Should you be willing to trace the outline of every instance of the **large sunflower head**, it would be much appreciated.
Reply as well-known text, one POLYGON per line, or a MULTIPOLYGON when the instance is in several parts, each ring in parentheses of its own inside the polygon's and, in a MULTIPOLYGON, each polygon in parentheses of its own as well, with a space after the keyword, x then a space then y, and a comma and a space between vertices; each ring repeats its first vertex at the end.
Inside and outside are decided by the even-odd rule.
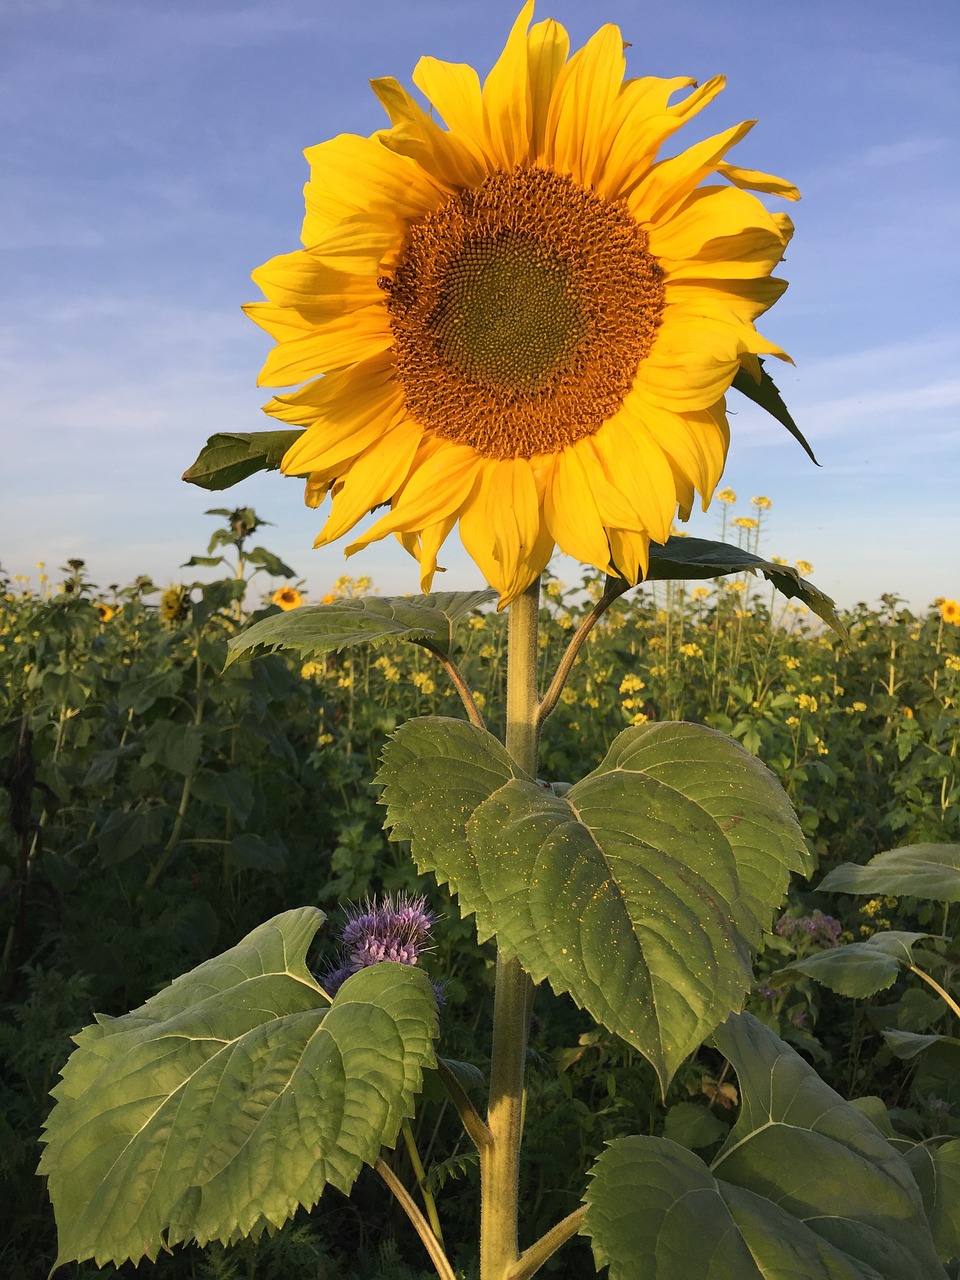
POLYGON ((277 342, 261 373, 260 384, 293 389, 265 405, 268 414, 306 429, 282 460, 283 472, 305 477, 307 504, 333 503, 316 545, 339 538, 378 505, 391 508, 346 549, 348 554, 392 532, 420 562, 422 589, 430 589, 441 544, 456 525, 470 555, 507 604, 541 573, 556 547, 604 571, 638 579, 647 569, 649 542, 665 542, 675 515, 687 519, 697 493, 706 507, 722 473, 729 439, 724 396, 741 367, 759 379, 759 354, 785 355, 757 332, 753 322, 787 287, 769 275, 782 256, 793 226, 784 214, 770 214, 751 190, 797 199, 795 188, 775 177, 733 167, 724 158, 753 122, 742 123, 667 159, 656 159, 661 145, 724 87, 720 76, 699 87, 691 79, 625 78, 624 43, 618 28, 606 25, 571 57, 566 30, 551 20, 532 25, 533 0, 524 7, 483 87, 473 68, 421 58, 412 79, 448 127, 444 128, 392 78, 372 82, 392 125, 369 139, 345 134, 311 149, 301 250, 272 259, 253 274, 268 300, 245 309, 277 342))

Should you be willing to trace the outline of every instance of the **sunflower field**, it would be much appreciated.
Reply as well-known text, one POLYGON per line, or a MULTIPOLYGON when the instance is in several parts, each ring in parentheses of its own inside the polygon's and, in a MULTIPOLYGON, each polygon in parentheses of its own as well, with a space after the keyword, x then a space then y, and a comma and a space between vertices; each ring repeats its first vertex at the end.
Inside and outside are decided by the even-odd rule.
MULTIPOLYGON (((0 1179, 0 1262, 11 1280, 42 1278, 56 1255, 54 1222, 37 1168, 39 1133, 73 1034, 95 1014, 119 1016, 277 912, 312 903, 330 917, 310 957, 314 972, 330 971, 346 907, 382 894, 424 896, 436 923, 423 966, 440 988, 445 1052, 460 1063, 467 1089, 483 1076, 494 954, 430 877, 417 875, 402 844, 388 842, 372 777, 389 736, 410 716, 464 714, 441 664, 418 646, 371 645, 301 661, 286 650, 224 667, 228 641, 247 625, 304 603, 288 567, 248 541, 260 522, 242 510, 214 535, 210 551, 227 552, 222 579, 157 588, 147 578, 104 591, 89 581, 82 561, 71 561, 58 584, 4 578, 0 603, 0 758, 7 806, 0 828, 0 1179)), ((790 797, 819 868, 810 881, 795 880, 778 921, 761 948, 748 1009, 796 1049, 846 1098, 882 1099, 900 1131, 920 1143, 960 1136, 960 1096, 952 1015, 924 982, 905 971, 871 999, 850 999, 818 981, 813 956, 903 929, 947 939, 939 980, 948 990, 960 964, 949 900, 814 889, 831 870, 903 846, 960 845, 960 608, 944 600, 917 616, 893 596, 845 615, 846 643, 800 606, 741 574, 701 584, 651 583, 622 598, 593 628, 544 732, 541 766, 556 783, 593 769, 625 726, 682 720, 717 728, 766 762, 790 797), (773 976, 793 961, 808 965, 786 983, 773 976)), ((529 1056, 528 1123, 521 1177, 525 1231, 542 1231, 578 1203, 581 1168, 620 1133, 650 1133, 704 1148, 727 1131, 737 1095, 713 1049, 685 1062, 661 1103, 652 1069, 629 1046, 544 986, 538 990, 529 1056)), ((418 1277, 430 1274, 399 1210, 371 1209, 378 1181, 368 1169, 350 1201, 331 1189, 313 1211, 258 1239, 162 1254, 148 1273, 166 1277, 418 1277)), ((474 1231, 477 1166, 440 1088, 427 1082, 405 1143, 391 1157, 399 1178, 426 1187, 442 1209, 451 1258, 474 1231)), ((502 729, 506 618, 476 606, 461 628, 459 663, 493 732, 502 729)), ((539 619, 542 672, 553 671, 569 639, 602 592, 603 578, 590 569, 579 583, 548 578, 539 619)), ((587 1245, 574 1239, 543 1270, 563 1277, 593 1273, 587 1245)), ((327 604, 376 591, 368 580, 343 577, 329 587, 327 604)), ((727 536, 755 543, 762 506, 726 527, 727 536)), ((71 1269, 78 1276, 134 1274, 86 1262, 71 1269)))

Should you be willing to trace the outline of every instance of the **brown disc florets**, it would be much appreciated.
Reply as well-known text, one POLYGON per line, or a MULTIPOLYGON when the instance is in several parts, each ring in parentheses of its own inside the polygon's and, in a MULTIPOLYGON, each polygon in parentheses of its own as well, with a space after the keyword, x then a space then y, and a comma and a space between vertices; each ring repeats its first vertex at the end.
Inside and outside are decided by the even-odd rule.
POLYGON ((662 272, 647 247, 647 237, 622 203, 609 202, 550 169, 521 167, 492 175, 475 188, 460 191, 409 229, 387 295, 398 373, 408 410, 415 419, 448 440, 469 445, 488 458, 526 457, 555 451, 595 432, 619 407, 655 337, 664 303, 662 272))

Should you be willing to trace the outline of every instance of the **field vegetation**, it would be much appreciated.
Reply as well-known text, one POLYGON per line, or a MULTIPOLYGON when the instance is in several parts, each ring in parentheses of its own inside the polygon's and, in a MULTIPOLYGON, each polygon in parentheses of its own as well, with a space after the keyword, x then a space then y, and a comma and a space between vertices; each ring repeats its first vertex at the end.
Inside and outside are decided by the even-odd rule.
MULTIPOLYGON (((439 918, 425 968, 442 985, 444 1052, 483 1074, 495 954, 430 879, 417 875, 403 847, 387 842, 371 777, 390 733, 409 716, 464 714, 441 666, 419 646, 356 649, 303 662, 285 651, 224 667, 228 642, 245 624, 302 602, 293 571, 255 542, 260 524, 252 511, 227 512, 198 566, 222 576, 159 588, 143 577, 125 586, 96 587, 76 559, 56 579, 0 581, 0 761, 7 803, 0 831, 0 1269, 12 1280, 40 1280, 57 1254, 52 1214, 36 1170, 39 1132, 73 1034, 96 1013, 119 1016, 280 910, 313 903, 331 917, 310 963, 318 973, 336 965, 336 934, 346 906, 383 892, 423 894, 439 918)), ((718 728, 766 763, 792 800, 820 868, 810 882, 797 882, 761 951, 749 1009, 792 1045, 846 1098, 880 1097, 900 1132, 917 1142, 960 1136, 957 1018, 929 986, 908 970, 871 999, 848 999, 807 975, 785 984, 772 976, 789 962, 898 929, 942 936, 938 982, 957 997, 956 907, 932 898, 816 891, 829 871, 903 845, 960 843, 960 627, 940 601, 916 615, 893 595, 845 614, 846 642, 797 604, 742 575, 694 585, 678 581, 643 586, 614 604, 591 633, 545 731, 541 761, 549 783, 578 778, 595 766, 622 728, 652 720, 686 720, 718 728), (922 1054, 889 1032, 945 1037, 922 1054)), ((563 999, 541 989, 535 1011, 522 1191, 525 1230, 537 1235, 576 1205, 582 1190, 579 1172, 618 1133, 664 1134, 702 1150, 728 1131, 738 1097, 714 1050, 687 1061, 662 1105, 652 1071, 638 1055, 563 999)), ((420 1248, 399 1212, 365 1211, 379 1184, 368 1171, 350 1202, 334 1191, 272 1238, 163 1255, 147 1272, 162 1278, 426 1276, 420 1248)), ((423 1180, 442 1209, 451 1252, 474 1235, 476 1166, 440 1090, 427 1089, 393 1166, 410 1187, 423 1180)), ((506 618, 478 608, 463 627, 460 664, 494 733, 502 731, 506 618)), ((575 584, 548 579, 540 621, 543 672, 552 671, 604 583, 591 573, 575 584)), ((727 515, 724 537, 756 549, 767 500, 757 498, 748 516, 727 515)), ((574 1241, 545 1268, 562 1277, 592 1274, 587 1244, 574 1241)), ((370 593, 368 580, 342 577, 324 599, 370 593)), ((111 1275, 86 1262, 70 1274, 111 1275)))

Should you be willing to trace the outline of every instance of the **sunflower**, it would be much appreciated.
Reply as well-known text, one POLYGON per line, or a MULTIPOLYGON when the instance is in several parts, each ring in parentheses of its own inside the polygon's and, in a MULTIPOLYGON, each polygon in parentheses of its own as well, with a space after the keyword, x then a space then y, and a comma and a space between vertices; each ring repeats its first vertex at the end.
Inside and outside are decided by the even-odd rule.
POLYGON ((260 375, 260 385, 299 389, 274 397, 265 412, 306 429, 282 459, 284 473, 306 477, 306 502, 317 507, 330 493, 333 505, 316 545, 336 540, 379 505, 391 508, 347 548, 348 555, 392 532, 420 562, 422 590, 432 583, 440 547, 456 524, 469 554, 506 605, 540 575, 556 546, 580 561, 636 581, 647 570, 649 541, 665 542, 675 514, 688 518, 697 492, 706 508, 722 473, 729 439, 724 396, 741 367, 759 379, 759 354, 786 355, 753 327, 787 285, 771 277, 793 230, 786 215, 769 213, 751 190, 796 199, 797 191, 782 179, 735 167, 724 158, 754 123, 743 122, 669 159, 656 160, 659 147, 721 91, 724 79, 625 79, 624 42, 616 26, 604 26, 571 58, 566 30, 551 20, 532 25, 533 1, 525 5, 483 87, 472 67, 422 58, 412 79, 447 125, 445 130, 392 78, 371 82, 392 125, 368 138, 345 134, 310 149, 302 250, 276 257, 252 274, 267 299, 244 310, 277 341, 260 375))
POLYGON ((942 620, 950 625, 960 626, 960 603, 952 599, 943 599, 939 607, 942 620))
POLYGON ((289 611, 300 607, 303 603, 303 594, 296 588, 287 586, 277 589, 270 597, 272 603, 284 611, 289 611))

